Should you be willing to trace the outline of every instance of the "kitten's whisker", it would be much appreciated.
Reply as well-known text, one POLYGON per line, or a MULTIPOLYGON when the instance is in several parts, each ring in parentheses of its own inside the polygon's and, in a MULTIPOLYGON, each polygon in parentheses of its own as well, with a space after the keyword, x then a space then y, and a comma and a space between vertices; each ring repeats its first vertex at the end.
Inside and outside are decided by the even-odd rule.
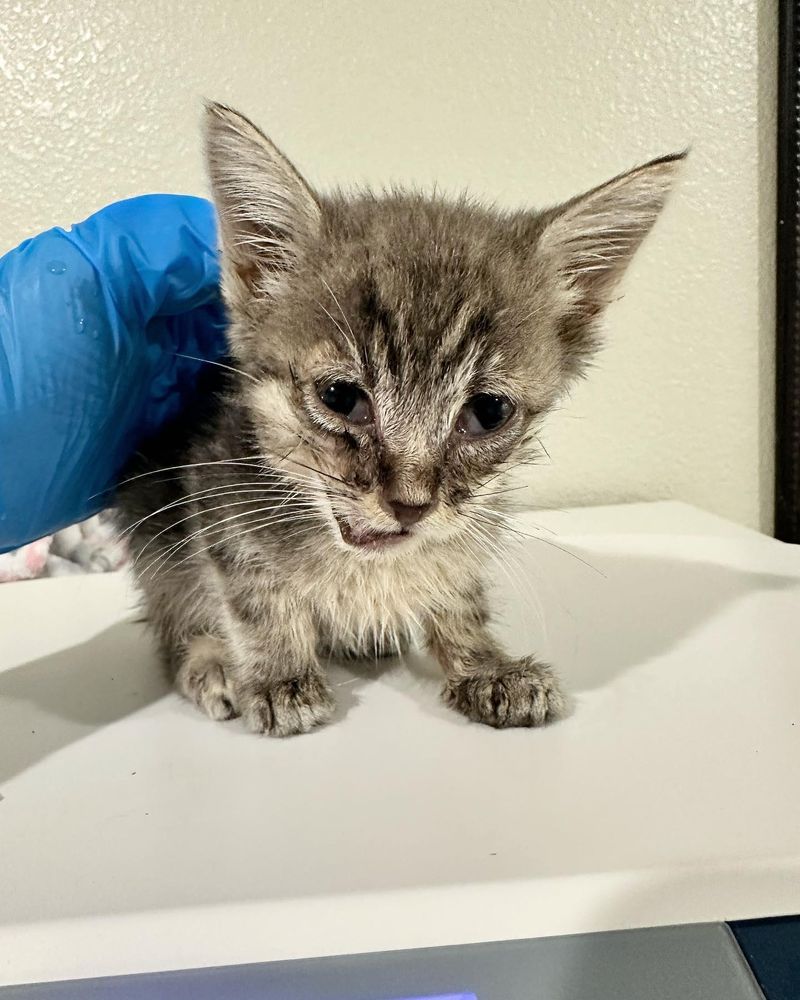
POLYGON ((457 541, 460 551, 477 572, 481 573, 489 562, 496 558, 497 554, 490 551, 487 544, 479 542, 477 535, 474 529, 470 526, 469 532, 458 536, 457 541))
MULTIPOLYGON (((167 471, 202 468, 202 477, 220 476, 224 477, 228 472, 225 466, 231 465, 235 467, 237 475, 245 475, 257 479, 266 479, 270 477, 278 480, 287 478, 287 470, 275 468, 263 463, 273 458, 282 456, 271 456, 266 455, 248 456, 238 459, 231 459, 194 463, 156 469, 148 471, 122 481, 117 485, 121 487, 137 479, 167 471), (263 462, 251 462, 247 458, 261 458, 263 462), (240 471, 240 469, 253 469, 253 472, 240 471), (208 466, 220 466, 220 468, 205 468, 208 466)), ((158 480, 153 483, 162 483, 174 481, 181 481, 186 477, 179 475, 158 480)), ((295 473, 295 478, 303 478, 312 483, 314 478, 295 473)))
MULTIPOLYGON (((203 481, 208 481, 216 479, 224 481, 231 474, 228 470, 222 469, 205 469, 202 474, 203 481)), ((185 482, 186 477, 182 475, 174 475, 151 481, 150 485, 157 485, 175 482, 185 482)), ((241 471, 237 468, 236 473, 237 477, 243 475, 249 476, 252 481, 259 481, 265 478, 261 473, 256 471, 252 472, 241 471)), ((216 487, 209 486, 205 489, 211 489, 216 487)))
POLYGON ((225 524, 238 519, 260 513, 274 512, 272 507, 263 507, 257 510, 243 511, 220 520, 216 520, 172 544, 162 553, 154 558, 142 571, 142 575, 153 569, 157 569, 164 561, 205 532, 218 528, 225 524))
POLYGON ((542 442, 537 433, 534 436, 539 446, 546 456, 552 465, 552 459, 547 449, 542 442))
POLYGON ((147 471, 121 481, 108 490, 93 495, 88 499, 93 499, 136 480, 163 472, 211 466, 219 466, 223 465, 240 466, 251 468, 263 469, 264 467, 250 459, 263 459, 267 457, 263 455, 243 456, 239 459, 225 459, 193 463, 186 463, 147 471))
MULTIPOLYGON (((513 590, 526 594, 531 604, 535 605, 541 629, 545 640, 547 635, 547 626, 541 602, 534 590, 530 580, 519 562, 518 556, 509 545, 504 545, 502 551, 490 553, 492 561, 500 570, 509 582, 513 590), (499 559, 502 554, 503 560, 499 559)), ((489 528, 485 526, 475 525, 476 537, 489 537, 489 528)))
MULTIPOLYGON (((173 571, 191 559, 211 549, 216 545, 237 540, 242 537, 255 531, 261 530, 272 522, 267 518, 235 532, 226 538, 218 539, 206 546, 191 553, 169 568, 173 571)), ((309 530, 314 526, 309 526, 304 530, 309 530)))
POLYGON ((318 512, 310 510, 299 514, 276 516, 272 507, 242 512, 232 517, 213 522, 187 537, 172 544, 160 557, 156 557, 137 575, 140 580, 148 571, 152 570, 151 582, 159 573, 167 569, 173 570, 183 563, 186 559, 170 566, 168 562, 180 549, 193 540, 203 535, 209 536, 219 534, 223 536, 209 546, 190 554, 195 555, 223 542, 230 542, 236 537, 236 533, 230 534, 230 530, 224 523, 268 512, 270 514, 259 521, 259 525, 274 527, 288 522, 295 523, 309 521, 318 526, 320 522, 318 512))
POLYGON ((248 493, 281 493, 276 486, 267 484, 256 486, 251 482, 244 483, 225 483, 183 496, 159 507, 125 528, 119 533, 122 538, 134 531, 149 519, 176 507, 185 506, 194 501, 205 501, 228 495, 248 493), (243 486, 248 488, 242 490, 243 486))
POLYGON ((328 309, 321 303, 315 300, 316 303, 325 313, 339 331, 344 339, 346 344, 357 353, 356 345, 352 342, 348 335, 328 309))
MULTIPOLYGON (((518 536, 537 538, 540 536, 525 533, 522 529, 518 529, 507 521, 500 511, 489 509, 482 510, 474 506, 469 512, 464 512, 466 516, 474 521, 492 528, 501 530, 513 533, 518 536)), ((546 530, 550 531, 550 529, 543 529, 537 525, 533 525, 540 530, 546 530)))
MULTIPOLYGON (((515 526, 510 524, 511 520, 519 522, 516 516, 503 510, 478 504, 472 504, 471 509, 487 518, 497 518, 502 520, 502 523, 517 530, 515 526)), ((546 527, 535 522, 531 522, 532 527, 540 531, 545 531, 551 534, 555 535, 556 533, 553 529, 546 527)), ((524 525, 520 530, 524 530, 524 525)))
MULTIPOLYGON (((299 483, 311 487, 318 487, 317 481, 311 477, 297 474, 293 478, 290 473, 267 470, 262 474, 251 473, 251 480, 236 483, 222 482, 182 496, 149 513, 127 527, 120 533, 123 537, 157 514, 177 506, 185 505, 193 499, 211 499, 218 495, 225 495, 222 490, 233 490, 238 487, 249 487, 279 494, 288 490, 294 490, 299 483)), ((206 470, 203 475, 210 475, 206 470)), ((243 489, 239 492, 249 492, 243 489)), ((221 472, 216 474, 225 475, 221 472)))
POLYGON ((344 486, 348 486, 350 485, 343 479, 302 462, 294 458, 290 458, 286 460, 300 466, 300 467, 324 477, 344 486))
POLYGON ((354 333, 351 325, 337 297, 325 279, 321 277, 322 283, 323 283, 333 299, 347 327, 352 340, 353 347, 357 350, 355 334, 354 333))
POLYGON ((527 484, 523 484, 515 487, 510 487, 492 491, 479 491, 472 494, 472 498, 485 498, 505 495, 525 490, 529 488, 527 484))
MULTIPOLYGON (((483 523, 489 523, 496 527, 500 527, 522 538, 526 538, 541 542, 550 546, 570 556, 591 570, 604 578, 608 578, 605 573, 566 547, 558 544, 550 539, 535 535, 507 523, 502 525, 497 525, 496 522, 490 522, 484 521, 483 523)), ((479 519, 481 515, 476 515, 479 519)))
POLYGON ((518 463, 509 467, 502 468, 485 480, 478 484, 478 489, 482 489, 488 484, 505 475, 509 475, 514 468, 516 468, 519 463, 518 463))
POLYGON ((173 352, 174 356, 196 361, 224 369, 238 374, 259 384, 259 380, 252 375, 236 367, 223 363, 178 352, 173 352))
MULTIPOLYGON (((173 530, 179 525, 191 519, 199 517, 212 512, 250 504, 258 504, 264 501, 264 494, 268 490, 248 491, 250 490, 240 491, 236 490, 226 494, 219 494, 211 499, 215 499, 219 496, 228 495, 233 495, 237 496, 244 492, 257 492, 260 496, 237 501, 229 502, 211 507, 205 507, 191 513, 163 528, 151 537, 139 551, 133 561, 133 566, 137 563, 144 552, 155 540, 167 532, 173 530)), ((279 504, 272 508, 276 510, 288 502, 287 498, 279 504)))

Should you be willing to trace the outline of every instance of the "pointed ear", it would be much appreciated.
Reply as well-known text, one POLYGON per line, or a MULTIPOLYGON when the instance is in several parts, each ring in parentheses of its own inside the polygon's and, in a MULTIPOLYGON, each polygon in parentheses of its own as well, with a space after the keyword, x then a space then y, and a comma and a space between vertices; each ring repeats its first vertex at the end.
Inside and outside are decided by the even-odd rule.
POLYGON ((219 103, 207 103, 205 119, 206 155, 212 190, 219 217, 225 291, 230 305, 244 304, 253 298, 270 298, 278 289, 286 273, 293 267, 302 244, 319 227, 320 211, 315 195, 296 169, 272 142, 243 115, 219 103))
POLYGON ((677 171, 686 154, 682 152, 661 157, 621 175, 547 213, 536 248, 568 287, 571 313, 591 320, 604 308, 637 249, 652 227, 667 198, 677 171))

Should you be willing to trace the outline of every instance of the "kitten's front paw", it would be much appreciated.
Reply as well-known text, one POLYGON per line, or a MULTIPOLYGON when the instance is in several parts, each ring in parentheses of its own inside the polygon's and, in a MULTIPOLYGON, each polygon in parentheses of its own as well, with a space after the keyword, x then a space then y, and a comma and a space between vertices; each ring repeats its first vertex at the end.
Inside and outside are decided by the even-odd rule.
POLYGON ((557 679, 551 668, 530 658, 490 666, 484 670, 462 678, 448 681, 443 691, 444 701, 473 721, 483 723, 497 728, 541 726, 560 717, 565 713, 566 703, 557 679))
POLYGON ((177 689, 211 719, 224 721, 235 717, 239 714, 235 695, 225 668, 226 651, 220 639, 209 636, 197 636, 189 641, 186 653, 176 672, 175 681, 177 689))
POLYGON ((251 731, 280 737, 301 734, 330 720, 335 705, 332 693, 319 675, 310 672, 302 676, 274 682, 263 688, 240 692, 239 703, 244 722, 251 731))

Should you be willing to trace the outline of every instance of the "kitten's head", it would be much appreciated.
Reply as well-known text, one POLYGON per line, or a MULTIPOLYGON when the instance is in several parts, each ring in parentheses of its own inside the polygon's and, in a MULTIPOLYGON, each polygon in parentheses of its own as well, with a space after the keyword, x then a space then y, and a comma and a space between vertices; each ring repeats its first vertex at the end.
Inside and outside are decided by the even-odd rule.
POLYGON ((464 199, 454 202, 405 193, 321 196, 315 192, 279 150, 247 118, 214 103, 207 108, 207 152, 213 192, 220 219, 224 293, 231 318, 230 348, 236 364, 250 377, 240 384, 261 452, 287 471, 328 521, 337 544, 361 553, 395 553, 492 525, 502 498, 502 474, 527 457, 535 425, 582 370, 598 343, 598 321, 628 263, 661 210, 682 154, 667 156, 644 165, 558 207, 542 212, 498 213, 464 199))

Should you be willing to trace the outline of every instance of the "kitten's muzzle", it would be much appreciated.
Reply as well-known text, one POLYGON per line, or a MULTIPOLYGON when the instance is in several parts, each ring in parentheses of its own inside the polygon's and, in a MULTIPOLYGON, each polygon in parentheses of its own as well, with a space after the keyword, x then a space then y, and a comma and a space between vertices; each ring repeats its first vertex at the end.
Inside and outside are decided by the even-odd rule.
POLYGON ((392 517, 396 527, 375 527, 352 521, 347 517, 334 512, 334 517, 339 528, 342 538, 347 545, 363 550, 379 550, 396 545, 412 536, 414 528, 420 521, 434 510, 437 504, 435 500, 421 504, 408 504, 398 500, 389 499, 384 496, 379 499, 380 506, 392 517))
POLYGON ((343 540, 348 545, 358 549, 367 550, 378 550, 396 545, 409 537, 410 532, 402 527, 398 531, 388 532, 356 528, 346 519, 335 515, 335 519, 343 540))

